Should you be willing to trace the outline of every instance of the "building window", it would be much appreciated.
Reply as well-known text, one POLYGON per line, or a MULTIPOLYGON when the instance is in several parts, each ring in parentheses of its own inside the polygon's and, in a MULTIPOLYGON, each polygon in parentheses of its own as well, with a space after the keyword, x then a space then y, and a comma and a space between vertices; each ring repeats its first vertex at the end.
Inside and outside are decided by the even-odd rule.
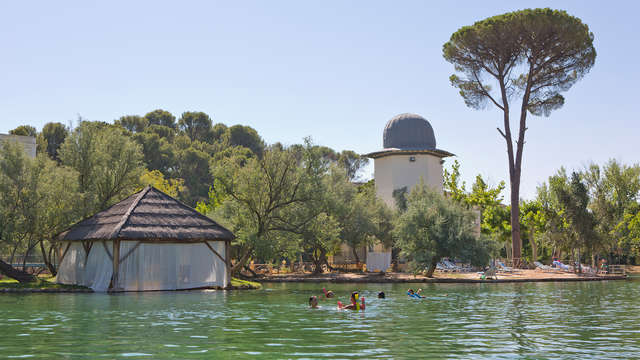
POLYGON ((415 162, 416 159, 415 156, 410 156, 409 159, 410 162, 415 162))

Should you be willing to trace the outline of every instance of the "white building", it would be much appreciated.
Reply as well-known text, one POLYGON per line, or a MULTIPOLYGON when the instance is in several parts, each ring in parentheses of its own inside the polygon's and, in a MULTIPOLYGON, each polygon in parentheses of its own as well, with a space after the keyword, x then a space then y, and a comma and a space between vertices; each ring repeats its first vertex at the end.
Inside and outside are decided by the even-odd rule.
MULTIPOLYGON (((383 132, 383 149, 366 155, 374 160, 374 176, 377 195, 391 207, 395 207, 394 190, 409 192, 422 178, 425 183, 438 191, 443 191, 443 158, 453 156, 453 154, 437 148, 433 129, 429 122, 419 115, 406 113, 398 115, 387 122, 383 132)), ((365 262, 369 271, 386 270, 391 266, 391 249, 385 248, 381 243, 367 248, 356 249, 359 258, 365 262)), ((343 245, 339 254, 333 257, 333 261, 349 263, 355 260, 350 247, 343 245)))
POLYGON ((439 191, 443 190, 443 158, 453 156, 452 153, 436 148, 436 141, 433 129, 429 122, 419 115, 406 113, 398 115, 387 122, 383 134, 383 149, 378 151, 367 154, 367 156, 374 159, 374 175, 377 195, 392 207, 396 206, 393 194, 396 190, 409 192, 422 178, 426 184, 439 191))
POLYGON ((24 136, 14 135, 0 134, 0 146, 3 141, 13 141, 17 142, 23 146, 26 154, 34 159, 36 156, 36 138, 31 136, 24 136))

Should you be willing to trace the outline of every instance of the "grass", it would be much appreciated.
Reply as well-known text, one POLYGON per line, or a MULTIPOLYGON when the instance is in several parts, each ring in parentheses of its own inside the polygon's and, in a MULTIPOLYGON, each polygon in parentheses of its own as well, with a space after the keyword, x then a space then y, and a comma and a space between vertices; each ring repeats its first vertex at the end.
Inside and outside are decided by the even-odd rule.
POLYGON ((39 280, 35 282, 25 283, 21 283, 16 280, 9 278, 5 277, 2 279, 0 279, 0 289, 88 289, 87 287, 76 285, 72 285, 58 284, 54 281, 56 280, 55 276, 47 275, 39 275, 38 278, 39 280))
POLYGON ((7 278, 0 279, 0 289, 88 289, 83 286, 58 284, 54 282, 55 278, 53 277, 40 277, 39 281, 35 282, 25 283, 21 283, 16 280, 7 278))
MULTIPOLYGON (((0 289, 53 289, 87 289, 86 287, 77 285, 67 285, 55 283, 55 277, 45 276, 41 276, 37 282, 27 283, 20 283, 16 280, 8 278, 0 279, 0 289)), ((243 289, 259 289, 263 287, 260 283, 243 280, 235 278, 232 278, 231 283, 232 287, 243 289)))
POLYGON ((261 284, 257 282, 253 282, 245 280, 238 279, 236 278, 232 278, 231 280, 231 284, 232 286, 237 288, 252 289, 258 289, 263 288, 261 284))

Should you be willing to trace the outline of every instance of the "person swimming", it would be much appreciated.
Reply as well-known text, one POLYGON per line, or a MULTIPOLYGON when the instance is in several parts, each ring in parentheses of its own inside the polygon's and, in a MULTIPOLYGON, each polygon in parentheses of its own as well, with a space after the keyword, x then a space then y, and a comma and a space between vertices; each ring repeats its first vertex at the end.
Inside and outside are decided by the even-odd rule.
POLYGON ((382 291, 381 290, 378 294, 378 298, 381 299, 385 299, 386 296, 384 292, 382 291))
POLYGON ((326 298, 333 298, 334 296, 334 295, 333 291, 329 290, 328 292, 326 289, 327 288, 324 288, 322 289, 324 294, 326 298))
POLYGON ((358 304, 359 294, 357 291, 352 292, 350 299, 351 303, 351 304, 347 305, 343 305, 339 300, 338 303, 338 309, 357 310, 365 310, 365 299, 363 296, 360 300, 362 301, 358 304))
POLYGON ((312 308, 318 308, 318 301, 317 296, 311 296, 309 299, 309 307, 312 308))
POLYGON ((418 298, 420 299, 425 297, 421 295, 420 296, 420 292, 422 291, 422 289, 418 289, 418 291, 416 292, 412 289, 408 289, 407 294, 409 297, 414 298, 418 298))

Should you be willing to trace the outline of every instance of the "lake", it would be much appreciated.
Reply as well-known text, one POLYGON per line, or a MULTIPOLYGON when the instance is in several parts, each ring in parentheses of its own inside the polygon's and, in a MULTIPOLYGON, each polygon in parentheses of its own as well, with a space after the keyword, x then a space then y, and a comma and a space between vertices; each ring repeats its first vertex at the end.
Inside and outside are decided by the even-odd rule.
POLYGON ((492 284, 267 284, 263 290, 226 292, 213 291, 127 293, 114 295, 100 294, 22 294, 0 295, 0 358, 172 358, 181 359, 200 358, 243 359, 310 358, 333 359, 405 358, 516 359, 546 358, 563 359, 627 359, 640 357, 640 281, 492 284), (366 312, 337 311, 335 300, 320 300, 320 309, 308 309, 307 302, 310 295, 320 295, 323 286, 333 290, 340 301, 347 302, 350 291, 357 288, 367 300, 366 312), (425 300, 408 299, 405 289, 423 287, 425 300), (375 298, 379 290, 388 294, 385 300, 375 298))

